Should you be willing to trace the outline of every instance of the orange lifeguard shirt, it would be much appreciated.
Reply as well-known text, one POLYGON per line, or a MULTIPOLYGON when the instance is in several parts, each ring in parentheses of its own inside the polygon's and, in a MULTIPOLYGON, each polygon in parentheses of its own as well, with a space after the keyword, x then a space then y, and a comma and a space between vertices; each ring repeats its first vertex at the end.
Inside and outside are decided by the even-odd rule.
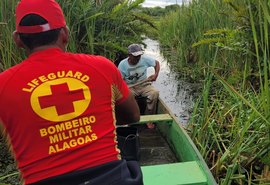
POLYGON ((123 101, 127 98, 129 93, 128 88, 122 78, 120 73, 113 63, 104 57, 81 54, 75 54, 64 52, 58 49, 54 48, 34 53, 21 63, 0 74, 0 119, 6 130, 7 135, 10 140, 18 165, 26 184, 32 183, 46 178, 77 170, 80 170, 106 163, 111 161, 120 159, 119 152, 116 145, 115 122, 114 105, 123 101))

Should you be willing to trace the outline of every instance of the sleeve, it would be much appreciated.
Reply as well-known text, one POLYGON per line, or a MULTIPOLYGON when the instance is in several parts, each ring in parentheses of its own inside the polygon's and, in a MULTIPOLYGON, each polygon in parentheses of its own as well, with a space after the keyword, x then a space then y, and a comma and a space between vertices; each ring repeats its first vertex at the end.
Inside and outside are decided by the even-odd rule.
POLYGON ((116 104, 120 104, 128 98, 130 91, 129 93, 129 89, 126 83, 123 79, 119 69, 117 68, 113 62, 108 59, 104 57, 98 56, 99 60, 103 61, 102 63, 104 64, 102 69, 107 71, 106 75, 107 74, 111 74, 106 76, 111 79, 109 80, 112 86, 112 97, 114 100, 116 104), (107 66, 105 69, 105 65, 104 67, 105 64, 107 66))
POLYGON ((118 70, 119 70, 123 79, 124 79, 126 75, 125 72, 124 62, 120 62, 118 66, 118 70))
POLYGON ((155 67, 156 65, 156 60, 155 59, 148 56, 144 56, 144 60, 145 62, 148 66, 149 67, 155 67))
MULTIPOLYGON (((1 103, 2 94, 4 89, 9 82, 17 70, 19 65, 12 67, 1 73, 0 74, 0 85, 1 83, 0 90, 0 101, 1 103)), ((2 105, 1 107, 3 107, 2 105)))
POLYGON ((125 100, 128 98, 129 94, 129 89, 126 83, 123 79, 119 70, 116 68, 115 74, 117 74, 113 77, 115 77, 115 87, 114 92, 116 103, 116 104, 120 104, 125 100))

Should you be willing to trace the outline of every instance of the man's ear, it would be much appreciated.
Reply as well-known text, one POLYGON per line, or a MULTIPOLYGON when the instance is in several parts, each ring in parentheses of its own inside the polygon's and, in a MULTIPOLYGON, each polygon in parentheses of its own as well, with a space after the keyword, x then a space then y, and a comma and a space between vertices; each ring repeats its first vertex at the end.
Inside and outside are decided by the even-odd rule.
POLYGON ((13 39, 14 41, 17 46, 17 47, 22 48, 24 48, 24 45, 20 38, 19 34, 17 33, 19 32, 14 31, 12 35, 13 37, 13 39))
POLYGON ((60 32, 60 35, 62 39, 63 44, 67 45, 69 38, 69 31, 68 26, 67 28, 66 26, 62 28, 60 32))

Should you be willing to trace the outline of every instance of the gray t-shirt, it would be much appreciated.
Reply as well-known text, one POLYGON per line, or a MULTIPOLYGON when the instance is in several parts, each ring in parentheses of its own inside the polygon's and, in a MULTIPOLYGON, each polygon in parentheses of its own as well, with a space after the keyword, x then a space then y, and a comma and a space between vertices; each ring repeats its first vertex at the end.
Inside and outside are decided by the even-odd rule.
POLYGON ((147 68, 150 67, 155 67, 156 64, 155 59, 152 58, 144 55, 142 55, 139 61, 136 65, 130 65, 128 62, 128 58, 125 59, 121 61, 118 67, 124 80, 125 80, 128 85, 134 84, 141 81, 146 79, 147 77, 147 68))

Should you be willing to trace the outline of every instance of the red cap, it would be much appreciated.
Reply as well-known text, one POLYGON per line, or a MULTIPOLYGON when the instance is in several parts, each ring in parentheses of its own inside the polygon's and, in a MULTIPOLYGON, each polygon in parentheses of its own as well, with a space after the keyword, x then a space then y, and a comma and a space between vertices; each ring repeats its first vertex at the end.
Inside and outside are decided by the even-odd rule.
POLYGON ((18 4, 17 8, 16 9, 16 31, 19 33, 38 33, 47 31, 59 28, 66 26, 64 15, 61 8, 58 3, 54 0, 21 0, 18 4), (36 14, 44 18, 48 23, 42 25, 28 26, 20 26, 19 24, 23 18, 24 17, 29 14, 36 14))

